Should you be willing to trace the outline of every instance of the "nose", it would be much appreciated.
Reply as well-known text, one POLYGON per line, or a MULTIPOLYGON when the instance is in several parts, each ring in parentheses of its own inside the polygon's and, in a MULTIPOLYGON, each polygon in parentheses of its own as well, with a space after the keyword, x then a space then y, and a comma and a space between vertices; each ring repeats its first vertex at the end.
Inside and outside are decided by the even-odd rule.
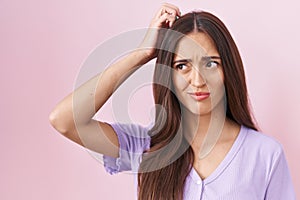
POLYGON ((205 76, 201 73, 199 68, 194 66, 191 71, 189 78, 189 82, 192 86, 197 87, 201 87, 205 85, 206 83, 205 76))

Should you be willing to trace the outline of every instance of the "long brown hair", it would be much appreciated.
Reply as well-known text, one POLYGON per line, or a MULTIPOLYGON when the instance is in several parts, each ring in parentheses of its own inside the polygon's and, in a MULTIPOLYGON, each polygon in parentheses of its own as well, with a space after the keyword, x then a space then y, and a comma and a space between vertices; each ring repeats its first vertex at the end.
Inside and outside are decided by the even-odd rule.
MULTIPOLYGON (((151 139, 150 149, 145 154, 140 165, 140 170, 138 176, 139 200, 170 200, 174 199, 179 200, 183 199, 185 181, 193 165, 194 159, 194 154, 189 144, 185 139, 181 125, 181 111, 180 104, 172 89, 171 69, 174 56, 174 50, 178 41, 183 36, 166 33, 165 38, 158 53, 154 75, 153 89, 155 104, 160 105, 165 109, 156 108, 155 124, 149 132, 151 139)), ((241 125, 257 130, 250 111, 243 64, 239 52, 235 43, 229 32, 221 20, 209 13, 201 11, 202 12, 192 12, 184 15, 175 22, 170 31, 174 30, 184 36, 194 31, 203 32, 209 35, 214 42, 222 61, 226 94, 226 102, 227 106, 226 117, 241 125)))

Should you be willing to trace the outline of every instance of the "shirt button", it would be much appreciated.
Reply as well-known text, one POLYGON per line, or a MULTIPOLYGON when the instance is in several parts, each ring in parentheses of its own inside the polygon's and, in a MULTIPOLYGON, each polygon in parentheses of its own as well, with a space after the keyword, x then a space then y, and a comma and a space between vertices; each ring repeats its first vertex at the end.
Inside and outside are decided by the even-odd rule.
POLYGON ((203 182, 201 180, 197 180, 196 184, 197 183, 199 185, 203 182))

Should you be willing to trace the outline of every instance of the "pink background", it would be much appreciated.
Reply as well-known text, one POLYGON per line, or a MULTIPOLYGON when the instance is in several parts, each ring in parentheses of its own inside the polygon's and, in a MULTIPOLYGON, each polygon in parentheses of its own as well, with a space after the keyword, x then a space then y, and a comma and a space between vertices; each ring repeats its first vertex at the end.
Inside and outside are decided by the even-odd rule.
MULTIPOLYGON (((58 1, 22 0, 0 0, 0 7, 0 81, 1 101, 0 129, 1 137, 0 150, 1 162, 0 199, 21 199, 42 200, 63 199, 67 200, 98 199, 133 199, 134 194, 132 176, 125 174, 111 176, 105 173, 103 167, 82 148, 59 135, 48 123, 48 115, 56 103, 72 90, 81 64, 96 45, 119 33, 133 29, 146 27, 154 13, 159 7, 162 1, 118 1, 114 0, 104 1, 88 0, 84 1, 72 0, 58 1)), ((208 10, 216 14, 225 22, 235 39, 242 55, 246 69, 248 86, 255 114, 262 130, 267 134, 271 135, 281 142, 284 148, 297 194, 300 195, 300 165, 299 158, 300 128, 299 123, 300 103, 299 80, 300 76, 299 53, 300 36, 299 5, 296 0, 274 1, 263 1, 259 0, 245 1, 232 0, 222 1, 179 1, 168 1, 178 5, 184 13, 196 9, 208 10)))

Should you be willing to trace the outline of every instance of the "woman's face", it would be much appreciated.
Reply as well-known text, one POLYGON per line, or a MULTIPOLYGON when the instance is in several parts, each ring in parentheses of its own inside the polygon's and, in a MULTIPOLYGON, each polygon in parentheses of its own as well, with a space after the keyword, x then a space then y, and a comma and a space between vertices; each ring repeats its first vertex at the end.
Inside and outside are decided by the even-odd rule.
POLYGON ((173 70, 172 77, 174 89, 177 97, 181 103, 184 109, 190 111, 191 113, 203 115, 210 114, 213 109, 221 102, 224 102, 225 97, 224 78, 220 56, 211 38, 207 34, 200 32, 193 32, 182 38, 178 43, 175 52, 175 56, 172 65, 173 70))

